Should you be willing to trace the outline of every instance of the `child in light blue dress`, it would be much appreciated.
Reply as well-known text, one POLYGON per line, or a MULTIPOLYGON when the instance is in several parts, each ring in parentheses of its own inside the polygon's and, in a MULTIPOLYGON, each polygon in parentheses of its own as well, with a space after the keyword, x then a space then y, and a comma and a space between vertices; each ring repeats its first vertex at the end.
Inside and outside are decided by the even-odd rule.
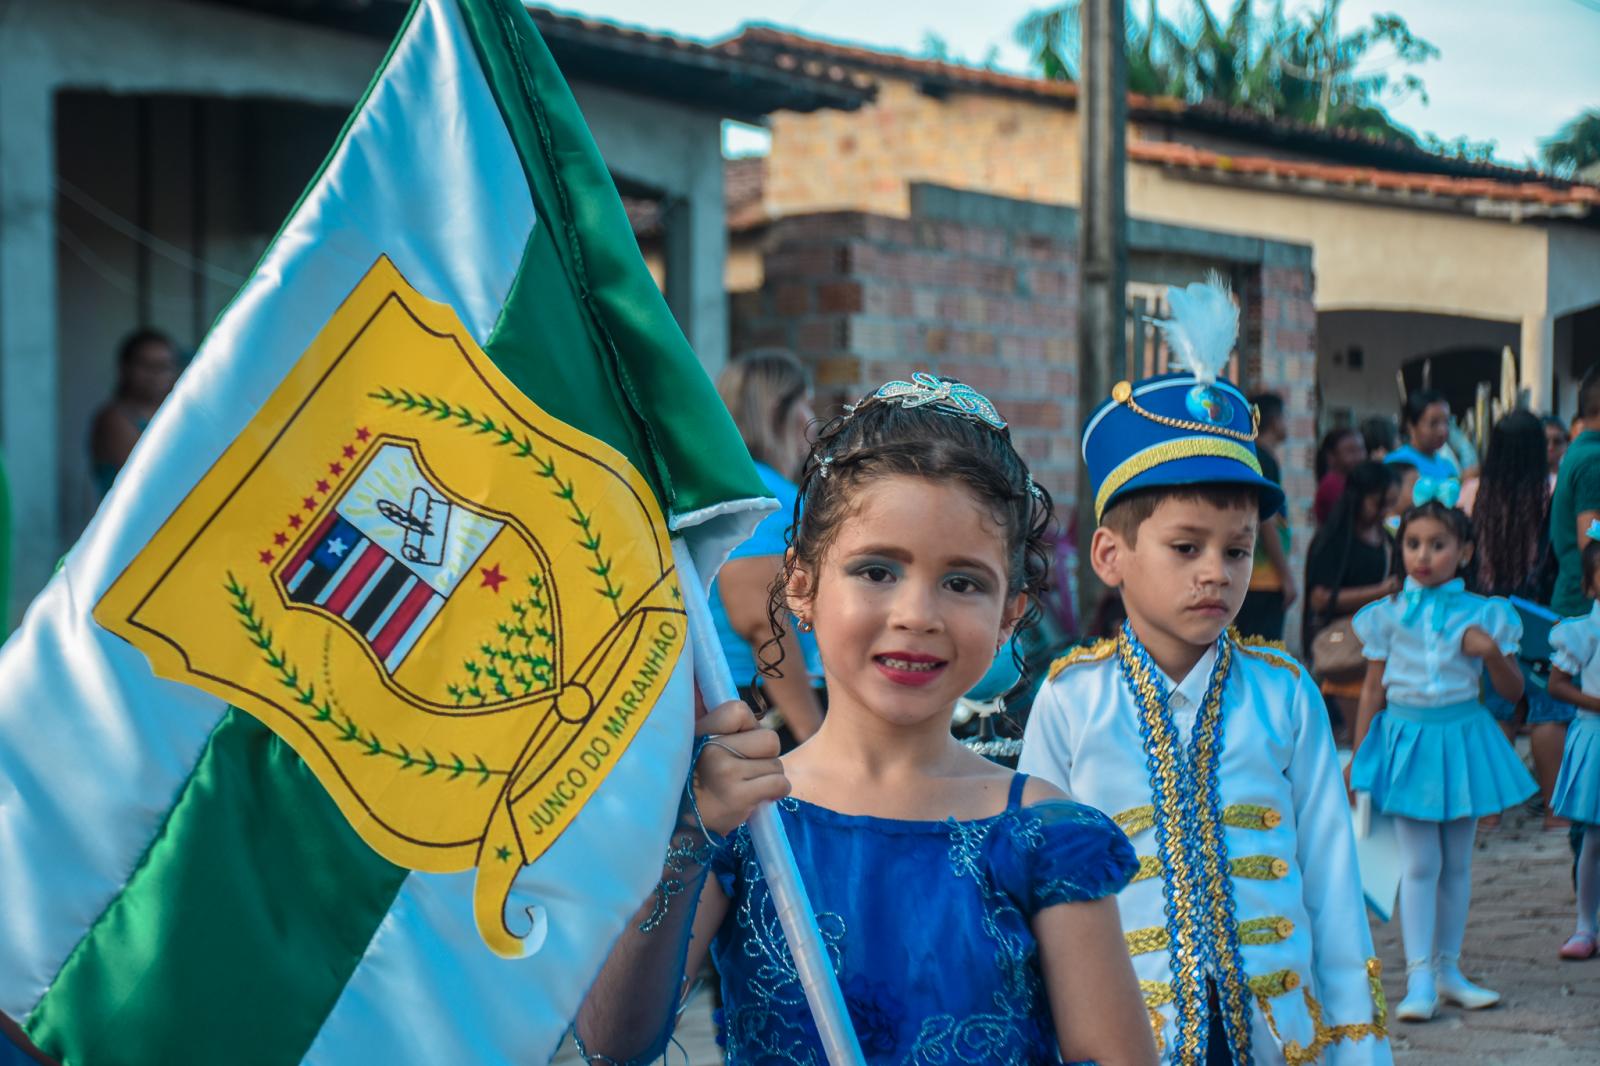
POLYGON ((1515 659, 1521 636, 1520 618, 1506 600, 1467 593, 1459 573, 1472 556, 1471 520, 1454 506, 1454 482, 1437 483, 1426 477, 1417 482, 1413 507, 1404 515, 1398 536, 1407 577, 1402 591, 1366 606, 1352 620, 1368 664, 1354 736, 1356 751, 1349 773, 1352 788, 1370 793, 1374 808, 1393 817, 1405 861, 1400 890, 1402 938, 1407 959, 1408 993, 1394 1012, 1400 1020, 1423 1021, 1435 1015, 1440 997, 1472 1010, 1495 1004, 1500 996, 1467 980, 1458 967, 1471 892, 1471 859, 1476 820, 1525 800, 1538 789, 1480 698, 1480 678, 1486 670, 1498 694, 1515 703, 1524 683, 1515 659))
MULTIPOLYGON (((1577 915, 1575 932, 1560 949, 1560 957, 1579 961, 1597 955, 1597 912, 1600 908, 1600 603, 1587 615, 1562 621, 1551 631, 1552 663, 1550 694, 1579 708, 1566 738, 1563 759, 1553 794, 1552 809, 1583 828, 1583 839, 1577 865, 1577 915)), ((1600 589, 1600 521, 1589 529, 1591 539, 1582 556, 1585 591, 1592 599, 1600 589)))

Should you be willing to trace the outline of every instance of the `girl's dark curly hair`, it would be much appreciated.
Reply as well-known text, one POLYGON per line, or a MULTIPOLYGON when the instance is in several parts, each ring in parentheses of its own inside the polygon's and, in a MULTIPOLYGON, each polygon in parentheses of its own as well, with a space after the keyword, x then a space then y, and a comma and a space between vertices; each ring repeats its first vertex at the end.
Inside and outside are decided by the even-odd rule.
POLYGON ((805 464, 787 540, 790 549, 769 594, 769 619, 774 637, 760 648, 760 673, 775 675, 783 654, 776 640, 791 613, 787 598, 788 583, 798 567, 817 574, 820 562, 842 526, 859 507, 859 491, 873 480, 895 476, 912 476, 961 484, 988 510, 1005 537, 1009 596, 1025 593, 1029 602, 1017 631, 1036 622, 1048 580, 1053 505, 1048 493, 1033 482, 1026 464, 1014 447, 1008 432, 932 406, 908 407, 898 402, 869 399, 820 428, 805 464))
POLYGON ((1486 594, 1507 594, 1518 590, 1535 566, 1546 530, 1548 454, 1544 426, 1539 417, 1525 410, 1516 410, 1503 417, 1493 428, 1482 469, 1475 508, 1477 587, 1486 594))

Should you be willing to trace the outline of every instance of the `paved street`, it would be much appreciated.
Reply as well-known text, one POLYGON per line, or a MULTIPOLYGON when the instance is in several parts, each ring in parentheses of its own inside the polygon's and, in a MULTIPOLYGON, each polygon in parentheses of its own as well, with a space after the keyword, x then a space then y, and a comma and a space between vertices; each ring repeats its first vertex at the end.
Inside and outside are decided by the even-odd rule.
MULTIPOLYGON (((1600 960, 1578 963, 1560 961, 1555 952, 1572 928, 1574 900, 1570 877, 1570 856, 1564 832, 1542 832, 1539 819, 1519 810, 1508 812, 1501 830, 1479 835, 1474 867, 1474 895, 1463 966, 1470 977, 1503 993, 1501 1006, 1477 1013, 1446 1006, 1433 1022, 1418 1025, 1390 1023, 1397 1061, 1408 1066, 1443 1066, 1447 1064, 1514 1064, 1518 1066, 1591 1066, 1600 1062, 1600 960)), ((1391 1007, 1403 996, 1404 966, 1397 923, 1374 923, 1374 935, 1385 969, 1385 987, 1391 1007)))

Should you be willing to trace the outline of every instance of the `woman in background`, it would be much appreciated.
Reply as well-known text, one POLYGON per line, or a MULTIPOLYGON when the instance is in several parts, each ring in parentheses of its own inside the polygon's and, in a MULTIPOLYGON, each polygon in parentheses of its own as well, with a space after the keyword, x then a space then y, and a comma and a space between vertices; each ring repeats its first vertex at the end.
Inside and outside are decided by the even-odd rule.
POLYGON ((793 478, 809 450, 808 427, 814 419, 811 377, 792 353, 778 349, 753 350, 731 361, 718 378, 717 387, 742 436, 766 488, 778 501, 779 509, 762 520, 748 540, 735 548, 719 573, 710 600, 721 643, 742 697, 753 706, 767 705, 776 710, 795 745, 810 737, 821 723, 821 701, 811 679, 821 675, 813 639, 791 626, 775 641, 768 611, 771 589, 782 568, 797 492, 793 478), (761 669, 757 663, 777 661, 782 659, 772 673, 761 669), (756 701, 752 690, 759 688, 765 700, 756 701))
POLYGON ((172 341, 164 333, 151 329, 142 329, 126 337, 119 349, 116 388, 113 397, 95 413, 91 424, 90 453, 93 479, 99 496, 105 495, 139 438, 174 385, 179 368, 177 351, 172 341))
POLYGON ((1351 427, 1341 427, 1329 431, 1323 438, 1316 453, 1315 468, 1317 487, 1313 508, 1316 522, 1319 526, 1327 521, 1343 492, 1346 478, 1350 470, 1367 459, 1367 448, 1361 434, 1351 427))
MULTIPOLYGON (((1515 596, 1533 603, 1549 604, 1555 570, 1549 563, 1549 449, 1545 425, 1539 417, 1525 410, 1515 410, 1494 425, 1480 478, 1462 491, 1461 507, 1473 520, 1476 532, 1474 591, 1487 596, 1515 596)), ((1549 696, 1544 680, 1529 670, 1526 661, 1518 660, 1524 675, 1525 698, 1518 704, 1507 703, 1489 688, 1484 703, 1513 742, 1518 730, 1518 719, 1525 708, 1540 795, 1548 806, 1561 761, 1567 730, 1576 708, 1549 696)), ((1547 811, 1546 828, 1566 825, 1547 811)))

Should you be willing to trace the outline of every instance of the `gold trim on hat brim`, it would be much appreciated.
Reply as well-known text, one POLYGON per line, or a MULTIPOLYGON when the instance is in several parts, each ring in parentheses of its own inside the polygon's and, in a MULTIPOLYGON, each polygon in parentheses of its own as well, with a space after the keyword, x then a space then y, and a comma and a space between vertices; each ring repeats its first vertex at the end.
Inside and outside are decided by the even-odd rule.
POLYGON ((1242 463, 1259 476, 1263 475, 1257 456, 1248 448, 1236 442, 1211 436, 1197 436, 1166 441, 1141 450, 1123 461, 1106 476, 1096 496, 1095 507, 1096 521, 1101 519, 1109 499, 1132 479, 1166 462, 1195 457, 1211 457, 1235 460, 1242 463))

